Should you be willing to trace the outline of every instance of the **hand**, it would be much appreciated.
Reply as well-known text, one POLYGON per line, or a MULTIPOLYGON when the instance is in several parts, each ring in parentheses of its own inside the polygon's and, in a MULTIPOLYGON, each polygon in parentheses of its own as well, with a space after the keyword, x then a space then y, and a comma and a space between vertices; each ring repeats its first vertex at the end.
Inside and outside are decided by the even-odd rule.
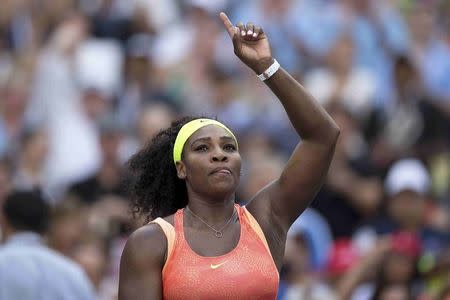
POLYGON ((258 74, 263 73, 273 62, 272 56, 268 39, 262 28, 253 24, 254 23, 249 22, 244 26, 242 22, 239 22, 235 27, 231 22, 225 13, 221 12, 220 17, 224 24, 231 39, 233 40, 234 52, 239 59, 258 74))

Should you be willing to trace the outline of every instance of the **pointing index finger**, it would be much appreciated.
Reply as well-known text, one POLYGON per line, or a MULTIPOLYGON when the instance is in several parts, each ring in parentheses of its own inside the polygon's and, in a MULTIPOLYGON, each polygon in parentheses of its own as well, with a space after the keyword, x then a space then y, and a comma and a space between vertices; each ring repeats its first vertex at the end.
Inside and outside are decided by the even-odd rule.
POLYGON ((235 32, 235 28, 229 19, 227 15, 223 12, 221 12, 220 15, 220 17, 230 37, 233 38, 234 35, 236 31, 235 32))

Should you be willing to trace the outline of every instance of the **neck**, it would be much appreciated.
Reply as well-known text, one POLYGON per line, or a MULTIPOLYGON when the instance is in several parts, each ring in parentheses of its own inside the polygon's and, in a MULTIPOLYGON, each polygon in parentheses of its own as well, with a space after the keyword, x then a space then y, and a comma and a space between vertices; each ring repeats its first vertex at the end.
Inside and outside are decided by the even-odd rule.
POLYGON ((189 199, 188 206, 190 210, 207 222, 212 225, 221 225, 228 218, 233 214, 234 208, 234 194, 232 197, 222 198, 215 201, 207 200, 200 197, 190 196, 189 199))

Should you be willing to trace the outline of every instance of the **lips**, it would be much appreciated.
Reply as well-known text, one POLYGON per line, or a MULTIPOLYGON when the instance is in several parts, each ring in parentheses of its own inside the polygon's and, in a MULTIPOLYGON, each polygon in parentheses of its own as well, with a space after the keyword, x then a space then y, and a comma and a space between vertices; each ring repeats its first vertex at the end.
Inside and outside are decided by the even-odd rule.
POLYGON ((215 168, 210 174, 220 174, 231 175, 232 173, 230 169, 226 167, 217 167, 219 168, 215 168))

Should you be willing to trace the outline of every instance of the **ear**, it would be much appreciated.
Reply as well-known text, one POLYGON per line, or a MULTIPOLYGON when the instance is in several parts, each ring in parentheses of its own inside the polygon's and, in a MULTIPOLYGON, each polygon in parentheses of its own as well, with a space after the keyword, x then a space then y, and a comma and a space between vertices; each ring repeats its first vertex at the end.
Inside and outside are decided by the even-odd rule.
POLYGON ((176 163, 177 175, 179 179, 186 179, 186 169, 185 164, 181 161, 180 161, 176 163))

